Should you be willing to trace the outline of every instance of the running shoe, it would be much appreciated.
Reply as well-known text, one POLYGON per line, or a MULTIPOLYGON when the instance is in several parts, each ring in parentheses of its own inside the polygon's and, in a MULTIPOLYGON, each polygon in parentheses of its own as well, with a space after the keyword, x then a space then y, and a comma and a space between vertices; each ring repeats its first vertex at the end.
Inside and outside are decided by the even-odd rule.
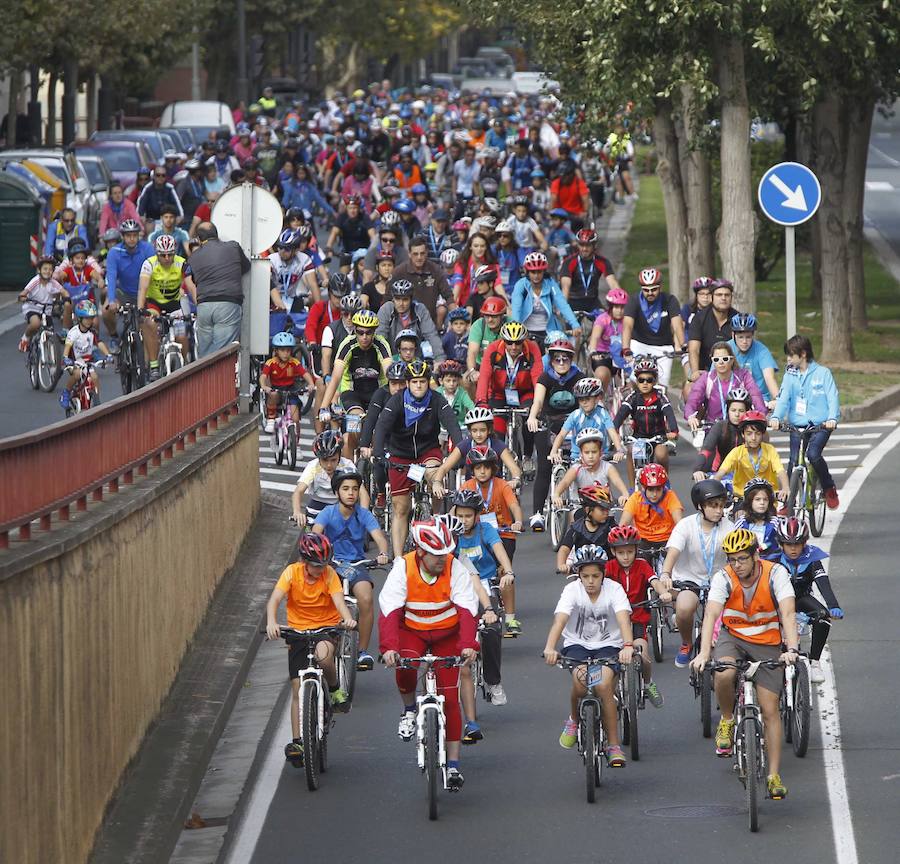
POLYGON ((662 707, 664 700, 656 683, 652 681, 644 687, 646 697, 655 708, 662 707))
POLYGON ((715 736, 716 752, 716 756, 729 757, 732 755, 733 745, 732 737, 735 723, 733 718, 729 719, 721 717, 715 736))
POLYGON ((536 533, 545 531, 545 521, 543 515, 540 513, 535 513, 531 518, 529 523, 532 531, 536 533))
POLYGON ((559 738, 559 745, 565 749, 571 749, 577 744, 577 725, 575 721, 570 718, 568 718, 564 725, 563 730, 559 738))
POLYGON ((357 662, 357 671, 371 671, 374 667, 374 657, 366 650, 360 650, 357 662))
POLYGON ((781 800, 787 796, 788 791, 781 779, 779 774, 770 774, 767 779, 767 787, 768 797, 774 800, 781 800))
POLYGON ((627 761, 624 752, 620 746, 616 745, 607 747, 606 752, 607 762, 610 768, 626 767, 627 761))
POLYGON ((505 638, 514 638, 522 634, 522 626, 518 619, 513 616, 507 618, 505 622, 504 635, 505 638))
POLYGON ((447 789, 450 791, 460 791, 464 783, 464 778, 459 769, 455 767, 447 768, 447 789))
POLYGON ((687 643, 683 643, 675 657, 674 664, 677 668, 683 668, 687 667, 690 661, 690 656, 691 646, 687 643))
POLYGON ((484 736, 477 721, 467 721, 463 730, 462 743, 465 745, 470 745, 484 739, 484 736))
POLYGON ((292 762, 297 767, 302 766, 304 753, 301 742, 295 741, 291 741, 285 746, 284 751, 286 759, 292 762))
POLYGON ((502 685, 499 683, 494 685, 486 685, 486 690, 487 698, 493 705, 500 706, 506 705, 508 700, 502 685))
POLYGON ((811 682, 816 684, 824 682, 825 678, 824 672, 823 672, 820 661, 814 660, 810 662, 809 678, 811 682))
POLYGON ((398 734, 401 739, 405 741, 413 740, 416 730, 416 716, 414 712, 410 711, 402 713, 398 728, 398 734))

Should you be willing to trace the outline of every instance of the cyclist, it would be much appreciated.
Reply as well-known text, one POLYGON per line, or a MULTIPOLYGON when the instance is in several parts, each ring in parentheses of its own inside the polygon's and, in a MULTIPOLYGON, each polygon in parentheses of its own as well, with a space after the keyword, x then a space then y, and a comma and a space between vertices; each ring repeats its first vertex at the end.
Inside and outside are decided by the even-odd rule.
POLYGON ((176 210, 178 223, 183 221, 184 215, 180 200, 174 186, 168 180, 167 173, 164 167, 158 166, 153 170, 152 181, 143 187, 135 203, 139 215, 149 231, 155 222, 161 219, 162 208, 166 205, 172 205, 176 210))
POLYGON ((760 392, 764 395, 768 393, 770 399, 766 403, 767 408, 773 408, 780 388, 775 375, 778 367, 769 349, 755 337, 757 326, 757 318, 751 313, 738 313, 731 318, 731 329, 732 337, 729 343, 734 352, 737 364, 740 368, 749 370, 760 392))
POLYGON ((308 389, 314 390, 316 385, 312 375, 293 354, 296 344, 296 340, 292 333, 281 332, 274 335, 272 342, 275 355, 268 359, 260 371, 260 388, 266 396, 266 415, 265 430, 268 434, 274 431, 276 413, 282 398, 287 398, 290 406, 292 421, 298 425, 300 421, 299 396, 300 380, 306 383, 308 389))
POLYGON ((363 308, 363 302, 359 295, 350 293, 340 299, 340 315, 339 319, 327 325, 322 332, 321 345, 321 367, 326 385, 330 379, 333 366, 332 360, 335 351, 347 336, 353 332, 352 317, 363 308))
POLYGON ((778 484, 779 490, 775 493, 780 500, 785 501, 789 494, 789 483, 787 473, 784 469, 779 455, 773 445, 763 441, 767 426, 765 415, 755 411, 748 411, 742 417, 738 425, 743 442, 732 449, 724 459, 713 476, 720 481, 726 474, 733 474, 732 484, 735 495, 743 496, 746 483, 754 477, 764 477, 773 487, 778 484))
MULTIPOLYGON (((173 235, 161 234, 155 240, 156 254, 146 259, 142 265, 138 287, 137 307, 142 310, 146 308, 150 314, 141 324, 145 357, 149 363, 149 376, 151 381, 158 379, 160 375, 158 354, 159 350, 159 325, 157 320, 161 311, 168 315, 182 317, 181 302, 183 274, 185 259, 176 253, 177 243, 173 235)), ((183 320, 173 324, 173 333, 181 348, 182 356, 187 358, 188 342, 186 326, 183 320)))
POLYGON ((155 240, 164 234, 173 236, 176 242, 176 252, 183 257, 188 258, 190 239, 187 232, 183 228, 177 227, 176 222, 178 214, 175 208, 171 205, 166 205, 161 208, 160 226, 148 236, 148 242, 155 247, 155 240))
POLYGON ((613 371, 625 370, 628 365, 622 355, 622 336, 625 306, 628 302, 628 293, 619 287, 606 293, 606 300, 609 310, 600 313, 595 319, 589 342, 589 348, 592 369, 603 384, 604 393, 611 382, 613 371), (607 353, 608 357, 600 356, 607 353))
POLYGON ((497 224, 495 231, 496 242, 492 250, 497 260, 497 266, 504 295, 508 296, 513 286, 521 276, 521 270, 527 250, 519 247, 515 237, 515 232, 512 221, 506 219, 497 224))
POLYGON ((408 279, 395 279, 388 286, 391 302, 382 304, 377 314, 378 320, 377 333, 393 344, 396 340, 400 332, 411 331, 419 340, 424 358, 442 362, 445 358, 443 345, 430 315, 424 304, 413 299, 413 285, 408 279))
MULTIPOLYGON (((461 655, 465 666, 472 662, 478 649, 475 617, 478 610, 478 600, 470 573, 453 555, 456 543, 447 525, 433 519, 413 523, 410 527, 414 550, 396 559, 379 595, 379 646, 387 667, 394 667, 402 656, 420 656, 429 652, 439 656, 461 655)), ((459 769, 460 743, 462 728, 458 691, 459 673, 457 668, 442 666, 435 669, 439 692, 445 696, 447 775, 447 785, 453 789, 460 789, 465 781, 459 769)), ((412 740, 416 731, 416 697, 417 675, 415 670, 397 670, 396 679, 403 707, 397 734, 404 740, 412 740)))
MULTIPOLYGON (((313 442, 312 449, 314 457, 305 467, 292 494, 292 517, 301 527, 305 527, 308 521, 313 521, 325 507, 336 502, 338 498, 331 487, 331 478, 338 469, 342 471, 353 471, 356 467, 351 460, 341 457, 343 443, 342 436, 333 430, 327 429, 317 435, 313 442), (310 493, 305 512, 302 508, 302 500, 308 489, 310 493)), ((361 500, 364 507, 368 507, 370 503, 366 491, 362 489, 361 500)))
POLYGON ((349 255, 357 250, 366 250, 377 234, 369 217, 362 208, 362 200, 360 196, 355 194, 348 194, 343 197, 345 210, 339 215, 327 239, 324 249, 325 255, 330 255, 336 242, 340 238, 342 250, 349 255))
POLYGON ((704 479, 692 485, 691 500, 697 511, 695 517, 681 519, 673 528, 666 544, 666 556, 662 566, 662 583, 664 590, 659 592, 662 600, 668 603, 676 592, 675 607, 676 624, 681 635, 682 643, 675 657, 675 664, 679 669, 687 666, 690 659, 693 619, 699 603, 699 594, 692 590, 677 590, 673 588, 673 581, 686 582, 699 588, 708 584, 715 572, 725 565, 725 554, 721 547, 721 540, 735 527, 732 521, 724 515, 728 500, 728 491, 718 479, 704 479))
POLYGON ((573 389, 573 393, 578 403, 578 408, 567 417, 552 443, 549 455, 550 461, 559 462, 560 451, 567 439, 574 459, 579 451, 577 441, 578 433, 588 428, 599 430, 602 434, 602 453, 606 453, 610 445, 616 449, 612 460, 618 462, 625 458, 625 451, 618 433, 613 425, 612 419, 601 400, 605 388, 598 378, 585 377, 578 380, 573 389))
POLYGON ((781 553, 777 530, 776 505, 777 501, 774 490, 769 481, 761 477, 753 477, 744 485, 744 496, 740 514, 735 520, 735 528, 747 528, 755 534, 760 550, 761 557, 768 560, 778 560, 781 553))
MULTIPOLYGON (((789 574, 780 564, 761 560, 755 535, 746 529, 736 529, 725 536, 722 544, 728 564, 713 575, 704 616, 700 651, 690 664, 695 671, 701 671, 713 653, 717 661, 732 662, 739 658, 751 661, 776 660, 794 665, 799 652, 794 593, 789 574), (722 624, 715 647, 712 647, 714 626, 721 615, 722 624)), ((782 726, 779 710, 779 698, 783 683, 782 670, 760 667, 754 678, 762 715, 769 770, 767 788, 769 797, 779 801, 788 794, 780 776, 782 726)), ((729 757, 732 753, 733 743, 736 670, 716 671, 714 678, 715 694, 722 712, 715 738, 717 756, 729 757)))
MULTIPOLYGON (((561 636, 563 640, 562 656, 576 662, 591 659, 616 659, 623 664, 630 664, 633 654, 633 641, 631 621, 631 607, 625 591, 617 581, 604 578, 607 556, 602 547, 587 545, 577 549, 572 566, 578 577, 564 588, 557 604, 543 654, 548 665, 555 665, 561 656, 556 647, 561 636)), ((610 767, 625 767, 626 759, 619 742, 615 696, 615 674, 610 666, 602 669, 602 681, 595 690, 601 701, 601 717, 608 744, 605 756, 610 767)), ((570 712, 559 738, 560 746, 570 750, 576 745, 578 724, 576 720, 580 700, 587 694, 585 666, 577 666, 572 671, 573 684, 570 696, 570 712)))
MULTIPOLYGON (((359 448, 370 448, 377 419, 389 397, 407 388, 406 369, 406 363, 402 361, 392 361, 386 372, 387 384, 377 389, 369 404, 369 409, 365 416, 359 439, 359 448)), ((386 506, 385 494, 387 479, 387 471, 383 460, 374 460, 372 467, 377 491, 377 496, 373 506, 379 511, 386 506)))
MULTIPOLYGON (((276 620, 277 610, 282 600, 286 599, 287 625, 297 630, 306 630, 341 625, 349 629, 356 628, 356 623, 345 602, 341 582, 332 566, 333 552, 331 542, 321 534, 302 533, 298 542, 299 561, 289 565, 283 571, 267 602, 267 635, 270 640, 280 638, 281 630, 276 620)), ((284 748, 285 757, 296 765, 302 765, 303 751, 300 733, 299 676, 308 664, 308 647, 303 640, 289 643, 288 662, 292 689, 291 716, 292 739, 284 748)), ((348 694, 339 688, 334 660, 336 645, 333 639, 321 639, 316 643, 315 656, 324 673, 332 706, 341 706, 347 702, 348 694)))
POLYGON ((86 226, 76 222, 76 212, 67 206, 60 213, 59 217, 51 222, 47 228, 43 251, 45 257, 61 260, 66 252, 69 242, 75 239, 81 239, 87 246, 88 242, 88 231, 86 226))
POLYGON ((578 489, 595 484, 606 486, 612 485, 619 494, 618 503, 623 506, 629 495, 628 490, 614 466, 602 458, 603 432, 595 428, 588 427, 578 432, 576 439, 572 462, 552 492, 554 506, 563 507, 563 497, 567 489, 574 483, 578 489))
POLYGON ((359 616, 359 649, 357 668, 362 671, 374 669, 374 659, 368 649, 374 620, 373 603, 373 581, 367 570, 352 566, 348 563, 366 558, 365 543, 370 536, 378 548, 377 562, 383 565, 388 563, 388 541, 373 514, 359 503, 363 479, 357 470, 338 469, 331 477, 331 489, 337 497, 336 503, 327 506, 318 514, 312 527, 313 532, 325 535, 332 544, 335 558, 335 568, 340 576, 348 579, 350 591, 357 600, 359 616))
POLYGON ((563 260, 560 270, 560 287, 573 310, 594 313, 600 303, 600 284, 605 278, 608 291, 622 290, 610 261, 596 252, 598 236, 592 228, 584 228, 576 234, 577 251, 563 260))
POLYGON ((581 327, 556 280, 547 275, 548 263, 547 256, 542 252, 530 252, 525 258, 523 265, 526 275, 518 280, 513 287, 511 302, 511 319, 522 322, 531 337, 541 344, 549 331, 560 331, 564 329, 560 318, 570 327, 570 335, 575 336, 581 327))
POLYGON ((144 262, 155 254, 154 248, 146 241, 141 239, 141 228, 137 221, 125 220, 120 226, 122 242, 113 247, 108 253, 106 266, 107 296, 103 311, 103 321, 111 337, 110 346, 111 353, 117 353, 119 341, 117 334, 117 312, 120 302, 136 305, 141 273, 144 262))
POLYGON ((568 575, 573 552, 585 545, 596 545, 608 550, 608 536, 615 524, 610 517, 612 501, 608 486, 598 483, 594 483, 578 490, 582 516, 576 518, 566 530, 557 550, 556 571, 558 575, 568 575))
POLYGON ((688 345, 690 361, 690 379, 693 383, 704 370, 710 368, 710 360, 713 347, 720 342, 727 342, 731 337, 731 320, 739 312, 732 307, 733 285, 728 279, 717 279, 712 287, 712 304, 696 313, 691 321, 688 336, 688 345))
POLYGON ((88 263, 88 247, 79 237, 69 241, 67 249, 68 262, 55 270, 54 277, 67 291, 70 300, 65 304, 64 323, 69 328, 72 324, 72 312, 74 305, 84 298, 96 303, 104 288, 103 271, 95 264, 88 263))
POLYGON ((480 316, 473 323, 469 331, 466 364, 466 382, 472 384, 478 381, 479 375, 483 360, 484 354, 490 345, 500 339, 500 330, 505 321, 507 306, 505 299, 501 297, 489 297, 482 304, 480 316))
MULTIPOLYGON (((67 370, 68 378, 60 392, 59 403, 65 409, 69 409, 71 402, 71 391, 81 378, 85 371, 85 364, 94 359, 98 352, 105 357, 111 356, 105 344, 99 341, 95 329, 97 307, 90 299, 82 299, 75 304, 75 317, 78 323, 67 332, 63 352, 63 363, 67 370)), ((96 369, 91 369, 90 374, 95 392, 94 405, 99 404, 100 394, 100 382, 96 369)))
MULTIPOLYGON (((304 327, 307 320, 307 305, 311 305, 321 300, 317 276, 312 258, 307 254, 300 251, 301 239, 299 229, 285 229, 281 234, 276 244, 277 254, 269 257, 271 268, 270 290, 271 306, 275 311, 283 313, 290 317, 297 327, 304 327)), ((283 315, 272 315, 272 329, 279 330, 285 329, 283 322, 283 315)))
MULTIPOLYGON (((792 426, 822 425, 826 428, 814 432, 809 438, 806 455, 820 482, 829 508, 836 509, 839 505, 839 496, 823 455, 823 451, 840 417, 839 394, 830 369, 815 362, 811 342, 807 336, 795 335, 788 339, 784 346, 788 364, 770 423, 770 428, 777 429, 786 418, 792 426)), ((800 447, 800 433, 791 432, 789 474, 796 463, 800 447)))
MULTIPOLYGON (((829 554, 817 546, 808 543, 809 527, 805 515, 780 518, 777 522, 777 534, 781 547, 781 554, 777 561, 788 571, 794 588, 796 609, 798 613, 828 613, 831 619, 842 619, 844 614, 833 590, 823 563, 829 554), (813 585, 824 600, 826 605, 821 604, 812 593, 813 585)), ((825 680, 820 659, 830 631, 830 619, 815 621, 812 625, 812 635, 810 651, 810 682, 821 683, 825 680)))
POLYGON ((469 323, 471 316, 468 310, 464 308, 458 308, 451 311, 447 316, 448 324, 447 330, 442 339, 444 353, 448 360, 452 360, 464 366, 467 360, 469 339, 469 323))
POLYGON ((435 376, 438 383, 437 390, 451 405, 461 427, 464 422, 466 416, 475 406, 465 390, 460 387, 462 372, 462 366, 454 360, 446 360, 438 366, 435 376))
POLYGON ((702 480, 716 469, 727 455, 739 442, 739 424, 742 417, 751 407, 750 395, 742 386, 728 391, 725 401, 726 417, 715 422, 707 432, 695 463, 692 477, 694 481, 702 480))
POLYGON ((341 317, 341 300, 350 293, 350 281, 346 274, 337 271, 329 277, 327 291, 327 297, 312 305, 307 318, 305 328, 306 343, 311 352, 316 353, 320 350, 325 330, 329 325, 338 322, 341 317))
POLYGON ((653 563, 654 556, 662 553, 675 526, 683 517, 683 506, 674 491, 669 487, 667 471, 664 466, 656 463, 649 463, 638 472, 637 480, 640 487, 628 499, 624 506, 620 521, 621 525, 633 524, 637 529, 641 537, 639 555, 653 563))

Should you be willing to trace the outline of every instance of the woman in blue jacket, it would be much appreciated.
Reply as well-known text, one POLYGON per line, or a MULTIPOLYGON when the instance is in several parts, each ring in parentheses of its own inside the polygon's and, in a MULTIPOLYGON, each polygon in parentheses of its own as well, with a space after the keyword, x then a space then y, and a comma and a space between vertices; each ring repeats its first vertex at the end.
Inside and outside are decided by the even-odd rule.
POLYGON ((331 205, 324 198, 314 182, 310 178, 310 171, 308 166, 302 163, 296 163, 294 180, 286 179, 284 183, 284 192, 282 200, 282 207, 286 210, 297 208, 313 211, 317 209, 333 217, 335 212, 331 205))
POLYGON ((568 324, 570 335, 574 336, 579 328, 579 324, 558 283, 552 278, 546 275, 548 260, 544 253, 537 251, 526 254, 523 265, 526 275, 515 283, 512 294, 511 307, 511 319, 522 323, 529 332, 530 337, 542 346, 547 332, 566 330, 564 324, 568 324))

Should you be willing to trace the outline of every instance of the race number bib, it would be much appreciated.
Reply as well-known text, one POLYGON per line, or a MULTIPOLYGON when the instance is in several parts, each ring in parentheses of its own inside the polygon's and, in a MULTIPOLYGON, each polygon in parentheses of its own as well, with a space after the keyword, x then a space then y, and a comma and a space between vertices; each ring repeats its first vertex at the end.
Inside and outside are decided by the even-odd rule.
POLYGON ((423 479, 425 475, 425 466, 421 465, 410 465, 407 474, 408 478, 417 483, 423 479))
POLYGON ((513 388, 505 388, 505 398, 508 407, 515 408, 520 407, 520 399, 517 390, 513 388))

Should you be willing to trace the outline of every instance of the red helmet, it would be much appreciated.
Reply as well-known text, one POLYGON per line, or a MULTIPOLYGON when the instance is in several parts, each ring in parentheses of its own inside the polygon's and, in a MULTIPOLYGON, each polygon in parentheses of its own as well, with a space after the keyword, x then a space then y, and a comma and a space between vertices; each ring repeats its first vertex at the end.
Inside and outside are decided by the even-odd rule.
POLYGON ((575 353, 575 349, 572 343, 566 339, 557 339, 547 346, 546 350, 548 355, 555 353, 566 353, 574 355, 575 353))
POLYGON ((323 534, 311 532, 305 532, 299 537, 298 545, 299 557, 306 562, 317 565, 323 565, 330 564, 333 558, 333 549, 330 540, 323 534))
POLYGON ((576 238, 578 244, 588 244, 592 245, 596 243, 598 238, 596 233, 594 230, 585 228, 581 230, 577 233, 576 238))
POLYGON ((537 251, 533 251, 526 255, 523 263, 523 267, 526 272, 539 271, 546 271, 549 265, 547 257, 544 253, 537 251))
POLYGON ((662 274, 657 268, 645 268, 640 271, 638 275, 639 284, 643 287, 661 285, 662 281, 662 274))
POLYGON ((666 469, 661 465, 657 463, 649 463, 642 468, 638 474, 638 480, 643 487, 653 487, 664 486, 668 481, 668 475, 666 469))
POLYGON ((763 413, 755 410, 750 410, 743 415, 738 424, 738 428, 742 429, 749 424, 757 427, 761 427, 764 431, 767 426, 767 419, 763 413))
POLYGON ((412 522, 410 526, 410 535, 415 546, 422 552, 437 555, 446 555, 452 553, 455 548, 456 543, 448 526, 445 522, 432 519, 412 522))
POLYGON ((809 526, 805 516, 789 516, 780 518, 778 520, 776 529, 778 538, 781 543, 806 543, 809 537, 809 526))
POLYGON ((487 315, 503 315, 506 311, 506 301, 502 298, 498 296, 492 296, 485 299, 481 306, 480 313, 482 316, 487 315))
POLYGON ((608 540, 608 544, 611 548, 629 545, 637 545, 640 540, 640 535, 636 528, 632 525, 620 525, 613 528, 609 531, 608 540))

